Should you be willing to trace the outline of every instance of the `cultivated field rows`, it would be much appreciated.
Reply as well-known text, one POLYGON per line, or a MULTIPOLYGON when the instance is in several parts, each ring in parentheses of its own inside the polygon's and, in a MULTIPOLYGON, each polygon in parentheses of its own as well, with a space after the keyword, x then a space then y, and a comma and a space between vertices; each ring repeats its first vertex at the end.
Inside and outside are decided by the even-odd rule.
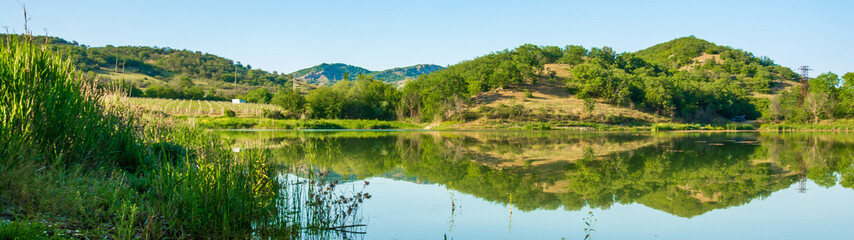
POLYGON ((225 110, 232 110, 239 116, 261 116, 264 110, 282 110, 278 106, 270 104, 245 103, 237 104, 227 101, 192 100, 153 98, 145 98, 131 97, 128 101, 130 105, 153 111, 160 111, 171 115, 190 116, 222 116, 225 110))

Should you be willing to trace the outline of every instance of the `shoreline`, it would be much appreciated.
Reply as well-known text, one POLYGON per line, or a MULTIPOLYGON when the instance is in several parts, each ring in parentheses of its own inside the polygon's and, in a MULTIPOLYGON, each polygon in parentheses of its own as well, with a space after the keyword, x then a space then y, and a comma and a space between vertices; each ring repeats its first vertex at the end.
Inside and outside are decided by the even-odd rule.
POLYGON ((656 129, 656 125, 623 126, 592 123, 583 123, 589 125, 597 124, 597 127, 581 126, 534 128, 525 128, 524 126, 534 124, 549 125, 549 123, 518 122, 511 126, 503 126, 499 124, 489 125, 456 127, 459 123, 430 128, 430 124, 395 121, 348 119, 321 119, 281 120, 258 118, 239 118, 205 117, 200 118, 188 117, 176 117, 199 127, 211 130, 240 131, 277 131, 288 130, 311 131, 555 131, 578 132, 619 133, 643 132, 648 133, 665 132, 688 133, 707 132, 711 133, 716 132, 722 133, 737 132, 854 132, 854 127, 846 127, 826 128, 834 125, 820 125, 810 128, 806 125, 798 127, 788 127, 784 125, 761 125, 757 126, 745 124, 737 125, 732 128, 747 128, 745 129, 725 129, 727 125, 710 125, 702 126, 698 124, 681 124, 671 125, 674 129, 662 128, 656 129), (709 128, 707 129, 678 129, 680 128, 709 128))

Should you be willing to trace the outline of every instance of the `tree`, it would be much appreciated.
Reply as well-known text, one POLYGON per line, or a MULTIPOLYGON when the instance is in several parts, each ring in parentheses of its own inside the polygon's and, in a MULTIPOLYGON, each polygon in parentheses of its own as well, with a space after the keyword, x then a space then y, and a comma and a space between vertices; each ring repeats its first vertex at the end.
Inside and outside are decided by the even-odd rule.
POLYGON ((179 81, 178 85, 183 89, 189 88, 195 86, 195 85, 191 79, 189 77, 185 76, 181 76, 179 79, 179 81))
POLYGON ((592 116, 593 112, 595 109, 595 101, 593 98, 589 97, 585 97, 584 99, 583 97, 584 103, 584 109, 586 113, 587 117, 588 117, 592 116))
POLYGON ((809 91, 816 93, 822 93, 833 94, 838 87, 840 82, 838 75, 830 72, 819 75, 818 77, 810 79, 808 82, 809 84, 809 91))
POLYGON ((783 108, 781 104, 780 96, 773 96, 770 101, 768 108, 768 114, 767 118, 773 121, 778 121, 784 116, 784 112, 783 108))
POLYGON ((811 112, 816 122, 819 120, 820 113, 827 113, 826 116, 831 118, 838 114, 843 115, 845 111, 837 108, 840 91, 840 81, 839 76, 831 72, 830 72, 819 75, 818 77, 809 80, 809 92, 805 101, 806 109, 811 112))
POLYGON ((595 47, 591 49, 587 56, 591 62, 601 64, 599 65, 606 66, 612 64, 616 58, 616 54, 612 48, 606 46, 600 49, 595 47))
POLYGON ((265 88, 258 88, 247 93, 244 97, 244 98, 247 102, 262 103, 268 103, 272 97, 272 94, 265 88))
POLYGON ((307 101, 309 115, 313 118, 326 118, 335 119, 340 118, 343 109, 344 101, 345 100, 343 95, 335 91, 331 87, 323 86, 310 92, 306 97, 306 103, 307 101))
POLYGON ((854 88, 854 72, 849 72, 845 74, 844 74, 842 78, 843 78, 843 86, 846 88, 854 88))
POLYGON ((185 91, 183 93, 184 97, 182 98, 199 100, 204 99, 205 95, 205 94, 204 90, 200 87, 196 86, 194 86, 183 90, 185 91))
POLYGON ((290 90, 281 90, 272 98, 270 103, 277 105, 288 111, 292 113, 298 113, 302 112, 306 103, 306 99, 298 92, 290 90))
POLYGON ((841 88, 838 94, 838 104, 835 113, 841 117, 850 117, 854 116, 854 72, 850 72, 843 75, 843 83, 841 88))
POLYGON ((819 122, 821 114, 825 112, 827 108, 827 104, 830 98, 830 94, 818 92, 809 92, 805 101, 805 106, 812 115, 815 123, 819 122))
POLYGON ((584 47, 576 45, 569 45, 565 47, 563 57, 558 62, 571 65, 577 65, 583 63, 583 58, 587 56, 588 52, 584 47))

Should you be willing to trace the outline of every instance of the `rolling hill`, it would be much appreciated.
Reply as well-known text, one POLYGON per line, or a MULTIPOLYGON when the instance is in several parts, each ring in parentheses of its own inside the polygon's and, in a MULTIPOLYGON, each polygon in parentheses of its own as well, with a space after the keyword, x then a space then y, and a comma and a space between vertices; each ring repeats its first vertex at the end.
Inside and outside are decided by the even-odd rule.
POLYGON ((405 116, 427 121, 455 119, 466 120, 458 127, 482 128, 482 122, 507 121, 523 122, 532 121, 580 121, 618 124, 635 122, 644 123, 677 121, 686 122, 723 122, 735 116, 746 115, 748 119, 757 119, 767 110, 768 99, 782 90, 799 85, 793 80, 797 75, 791 69, 775 64, 769 57, 758 57, 747 51, 726 46, 721 46, 692 36, 674 39, 636 52, 618 53, 609 47, 591 48, 571 45, 564 47, 527 45, 496 52, 457 64, 410 82, 403 90, 402 112, 405 116))
POLYGON ((444 67, 430 64, 422 64, 406 67, 395 68, 381 71, 371 71, 360 67, 339 63, 325 63, 315 66, 299 70, 291 74, 295 78, 308 83, 322 85, 333 84, 341 80, 345 79, 345 72, 350 79, 356 79, 357 76, 363 74, 385 82, 400 85, 407 80, 416 78, 421 75, 444 69, 444 67))
MULTIPOLYGON (((198 51, 172 49, 168 47, 124 46, 107 45, 103 47, 94 47, 56 37, 34 36, 33 42, 46 44, 53 52, 66 56, 78 71, 82 71, 84 79, 97 80, 101 85, 112 84, 120 80, 135 87, 140 94, 150 89, 158 89, 157 93, 148 97, 196 99, 226 99, 245 94, 253 89, 264 88, 274 90, 282 86, 292 86, 291 77, 286 74, 262 70, 219 56, 198 51)), ((310 85, 296 83, 302 89, 313 89, 310 85)), ((13 37, 20 37, 20 35, 0 34, 0 38, 13 37)))
POLYGON ((416 78, 421 75, 445 69, 444 67, 438 65, 428 64, 420 64, 416 65, 407 67, 395 68, 377 72, 370 74, 375 78, 387 82, 401 82, 407 80, 416 78))
MULTIPOLYGON (((33 42, 46 44, 55 52, 67 56, 78 70, 84 73, 85 78, 96 80, 102 84, 108 84, 121 80, 134 86, 144 92, 151 88, 168 90, 163 93, 151 97, 196 99, 226 99, 239 96, 257 88, 267 88, 271 93, 282 87, 289 88, 294 85, 306 92, 320 85, 333 83, 342 80, 345 72, 354 79, 362 73, 392 83, 401 84, 409 79, 444 68, 440 66, 423 64, 374 72, 363 68, 342 64, 322 64, 289 74, 267 71, 223 57, 198 51, 172 49, 167 47, 127 46, 114 46, 94 47, 56 37, 35 36, 33 42), (194 94, 182 94, 188 89, 179 82, 185 78, 190 80, 194 94), (296 76, 304 81, 291 82, 292 76, 296 76)), ((0 34, 0 39, 8 37, 20 37, 20 35, 0 34)))
POLYGON ((372 71, 360 67, 339 63, 328 64, 327 62, 322 64, 296 71, 290 74, 295 78, 301 80, 304 82, 321 85, 329 84, 333 84, 338 81, 345 79, 345 73, 348 74, 348 78, 354 79, 359 75, 372 73, 372 71))
MULTIPOLYGON (((618 52, 609 47, 593 48, 571 45, 565 47, 526 45, 495 52, 447 67, 426 64, 376 71, 340 63, 322 64, 287 74, 262 70, 211 54, 195 51, 153 47, 127 46, 92 47, 55 37, 36 37, 33 42, 44 42, 57 53, 68 56, 77 69, 85 73, 83 77, 107 83, 123 80, 132 84, 131 90, 148 97, 199 99, 222 99, 245 96, 248 92, 265 87, 270 93, 296 85, 304 94, 323 85, 330 85, 346 78, 357 79, 360 74, 398 87, 398 92, 389 92, 385 110, 396 118, 421 121, 460 120, 467 124, 488 121, 543 122, 594 122, 611 124, 669 122, 722 122, 737 116, 756 119, 771 111, 769 106, 780 104, 775 96, 801 86, 794 79, 798 76, 791 69, 778 65, 768 57, 758 57, 747 51, 717 44, 692 36, 674 39, 636 52, 618 52)), ((797 99, 790 96, 785 104, 787 109, 797 107, 797 99)), ((350 100, 363 98, 347 95, 350 100)))

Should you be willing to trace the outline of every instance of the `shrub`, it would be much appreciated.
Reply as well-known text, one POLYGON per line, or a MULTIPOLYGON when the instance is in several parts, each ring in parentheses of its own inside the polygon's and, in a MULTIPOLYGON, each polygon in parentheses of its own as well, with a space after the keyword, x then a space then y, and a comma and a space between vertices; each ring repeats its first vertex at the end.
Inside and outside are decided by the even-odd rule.
POLYGON ((478 114, 472 111, 468 110, 464 110, 460 115, 463 121, 471 121, 476 119, 479 117, 478 114))
POLYGON ((286 117, 281 111, 275 110, 268 110, 264 109, 263 112, 263 117, 271 119, 285 119, 286 117))
POLYGON ((229 117, 235 117, 236 115, 236 113, 232 110, 227 109, 223 111, 224 116, 229 117))

